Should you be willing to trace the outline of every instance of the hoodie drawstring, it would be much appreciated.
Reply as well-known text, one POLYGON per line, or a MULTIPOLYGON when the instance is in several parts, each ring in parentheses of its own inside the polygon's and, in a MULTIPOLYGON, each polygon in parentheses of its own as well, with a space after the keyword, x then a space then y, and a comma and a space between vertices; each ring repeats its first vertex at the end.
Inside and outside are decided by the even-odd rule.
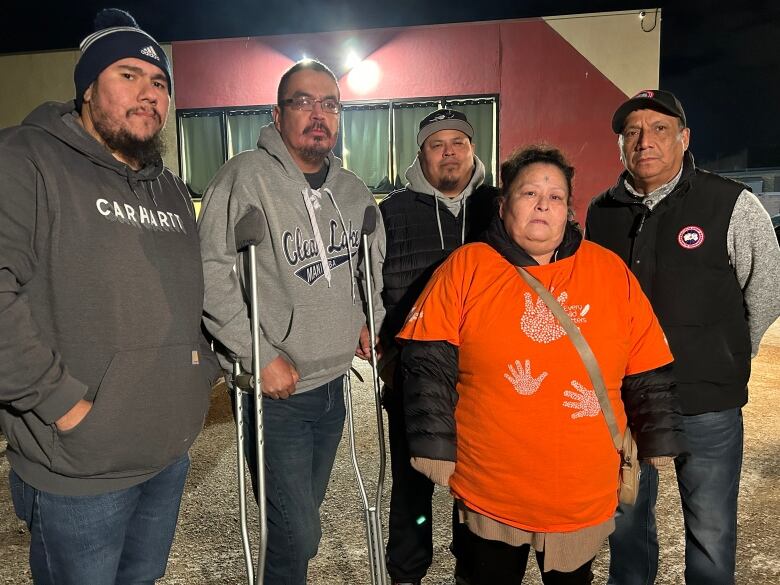
MULTIPOLYGON (((439 199, 438 194, 434 195, 437 223, 440 239, 441 249, 445 251, 445 245, 441 223, 439 208, 439 199)), ((466 208, 466 201, 465 197, 461 204, 462 215, 461 220, 461 245, 465 244, 466 208)))
MULTIPOLYGON (((355 282, 355 272, 352 260, 352 252, 350 242, 350 234, 348 231, 341 212, 330 189, 326 188, 323 191, 328 195, 339 217, 342 229, 345 235, 348 249, 348 262, 350 273, 352 305, 356 305, 355 282)), ((365 259, 366 263, 369 260, 365 259)))
POLYGON ((435 206, 435 210, 437 222, 438 229, 440 238, 441 248, 443 250, 445 250, 445 246, 443 234, 439 212, 439 203, 438 196, 434 194, 435 206))
MULTIPOLYGON (((155 194, 154 193, 153 182, 149 181, 146 182, 147 186, 147 189, 155 206, 155 207, 159 207, 159 205, 156 200, 155 194)), ((159 181, 159 177, 155 179, 155 182, 159 181)))
POLYGON ((141 202, 141 199, 136 191, 135 184, 138 181, 134 181, 130 174, 129 170, 125 170, 125 178, 128 185, 131 190, 138 201, 141 202))
POLYGON ((314 208, 314 203, 320 208, 318 198, 322 197, 318 191, 308 188, 306 188, 301 191, 304 200, 317 246, 320 259, 323 266, 324 275, 328 283, 329 289, 331 285, 331 273, 325 250, 325 248, 319 228, 314 208))
POLYGON ((467 199, 464 197, 461 208, 462 208, 462 218, 461 241, 461 245, 465 245, 465 233, 466 219, 467 199))

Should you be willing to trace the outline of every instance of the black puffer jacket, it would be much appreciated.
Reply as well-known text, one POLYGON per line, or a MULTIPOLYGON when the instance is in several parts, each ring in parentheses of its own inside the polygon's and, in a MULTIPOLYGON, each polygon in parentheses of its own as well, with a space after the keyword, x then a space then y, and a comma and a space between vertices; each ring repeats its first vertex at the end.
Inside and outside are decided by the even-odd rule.
POLYGON ((437 203, 434 197, 405 188, 392 193, 379 204, 385 226, 387 246, 383 272, 384 282, 382 296, 386 314, 380 334, 382 344, 386 351, 395 343, 394 338, 403 325, 405 318, 436 268, 448 257, 451 252, 463 244, 479 240, 497 210, 499 191, 495 187, 483 185, 475 189, 466 200, 465 219, 465 233, 463 229, 464 214, 462 209, 457 217, 437 203))
MULTIPOLYGON (((458 347, 444 341, 412 341, 403 346, 401 362, 404 390, 404 407, 411 457, 456 461, 457 444, 454 412, 457 403, 458 347)), ((685 451, 681 417, 671 365, 623 378, 621 393, 630 427, 635 434, 641 460, 656 456, 675 456, 685 451)), ((535 261, 508 236, 501 222, 496 216, 486 233, 485 241, 513 264, 519 266, 535 265, 535 261)), ((578 228, 571 223, 567 228, 563 241, 553 256, 553 261, 561 260, 574 254, 583 240, 578 228)))

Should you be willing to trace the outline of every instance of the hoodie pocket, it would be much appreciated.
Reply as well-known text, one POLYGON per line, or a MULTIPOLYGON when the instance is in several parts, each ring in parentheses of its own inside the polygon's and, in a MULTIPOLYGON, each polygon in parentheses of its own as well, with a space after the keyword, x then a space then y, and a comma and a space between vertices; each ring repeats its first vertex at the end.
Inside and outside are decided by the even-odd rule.
POLYGON ((325 372, 341 369, 346 370, 351 363, 358 344, 360 329, 365 320, 359 305, 345 307, 343 303, 334 303, 331 307, 299 304, 295 305, 290 333, 281 345, 281 349, 291 358, 302 380, 307 380, 318 376, 325 372))
POLYGON ((164 467, 183 455, 187 451, 201 429, 208 407, 210 390, 205 369, 192 363, 195 346, 175 345, 118 352, 114 356, 98 389, 90 412, 77 426, 67 431, 56 431, 52 467, 55 472, 74 477, 117 476, 155 471, 164 467))

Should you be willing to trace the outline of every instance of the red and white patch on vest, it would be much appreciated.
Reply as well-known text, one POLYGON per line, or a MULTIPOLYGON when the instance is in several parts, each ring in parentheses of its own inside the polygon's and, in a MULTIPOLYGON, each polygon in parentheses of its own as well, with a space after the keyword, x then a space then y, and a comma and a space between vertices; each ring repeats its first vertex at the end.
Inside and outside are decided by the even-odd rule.
POLYGON ((694 249, 700 247, 705 238, 705 234, 701 228, 697 226, 686 226, 678 233, 678 242, 680 246, 686 249, 694 249))

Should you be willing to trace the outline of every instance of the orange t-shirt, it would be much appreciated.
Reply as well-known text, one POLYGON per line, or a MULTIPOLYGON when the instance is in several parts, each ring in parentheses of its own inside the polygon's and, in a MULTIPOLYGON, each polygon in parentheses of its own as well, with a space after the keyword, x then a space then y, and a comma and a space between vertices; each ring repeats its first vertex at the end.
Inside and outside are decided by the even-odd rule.
MULTIPOLYGON (((457 431, 457 464, 450 483, 451 491, 471 509, 505 524, 533 532, 567 532, 604 522, 613 516, 617 503, 619 459, 586 369, 573 344, 548 308, 501 255, 485 243, 462 246, 438 269, 411 311, 398 338, 424 341, 445 340, 459 348, 456 419, 457 431)), ((616 254, 585 240, 573 256, 547 265, 526 268, 553 294, 585 336, 598 361, 620 430, 627 424, 619 392, 624 376, 655 369, 673 361, 661 328, 636 279, 616 254)))

